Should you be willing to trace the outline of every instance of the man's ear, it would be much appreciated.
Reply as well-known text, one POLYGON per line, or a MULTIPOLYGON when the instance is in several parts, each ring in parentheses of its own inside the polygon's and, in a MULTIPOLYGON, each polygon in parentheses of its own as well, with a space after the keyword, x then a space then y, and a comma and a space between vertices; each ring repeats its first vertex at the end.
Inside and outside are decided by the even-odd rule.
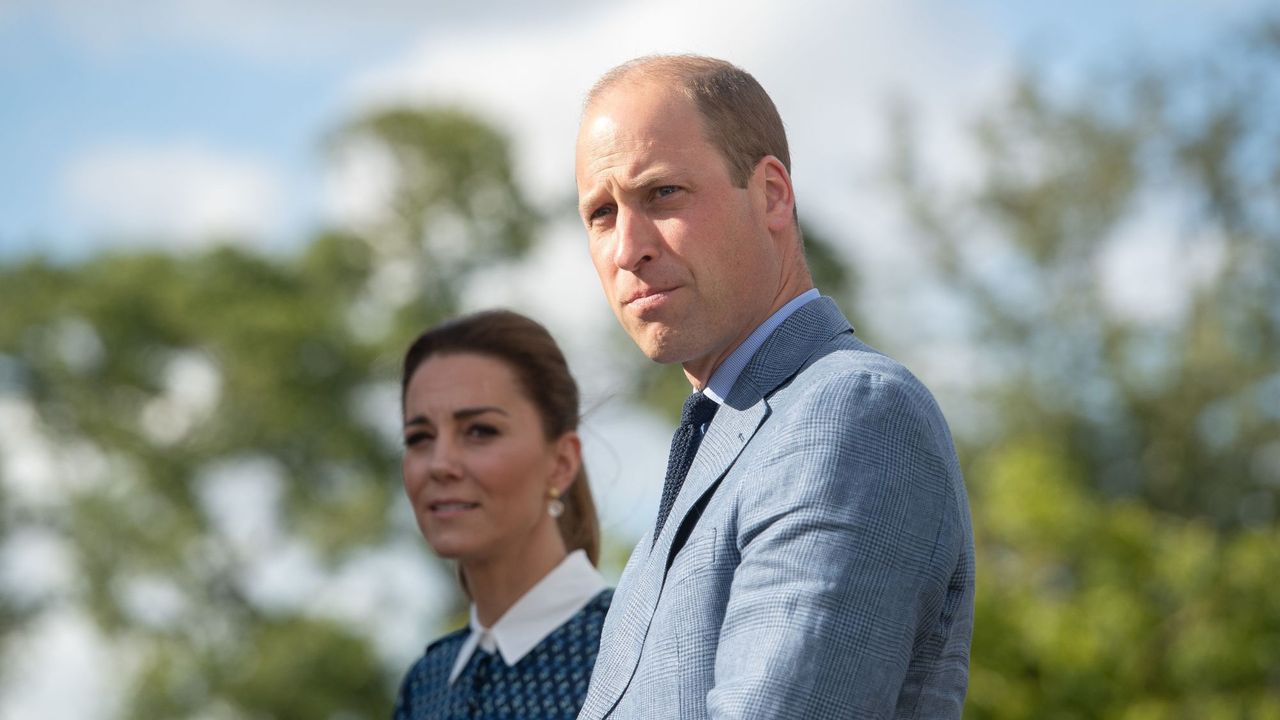
POLYGON ((780 232, 794 224, 795 201, 792 182, 788 172, 782 162, 772 155, 767 155, 758 162, 752 177, 761 187, 766 225, 773 232, 780 232))

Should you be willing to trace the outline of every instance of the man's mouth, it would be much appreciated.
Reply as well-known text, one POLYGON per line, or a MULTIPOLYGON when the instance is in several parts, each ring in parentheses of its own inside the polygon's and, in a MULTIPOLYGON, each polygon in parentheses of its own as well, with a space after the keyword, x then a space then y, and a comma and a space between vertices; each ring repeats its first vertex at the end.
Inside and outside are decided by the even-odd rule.
POLYGON ((623 305, 641 311, 655 307, 663 303, 669 298, 676 288, 656 288, 637 291, 627 296, 623 301, 623 305))

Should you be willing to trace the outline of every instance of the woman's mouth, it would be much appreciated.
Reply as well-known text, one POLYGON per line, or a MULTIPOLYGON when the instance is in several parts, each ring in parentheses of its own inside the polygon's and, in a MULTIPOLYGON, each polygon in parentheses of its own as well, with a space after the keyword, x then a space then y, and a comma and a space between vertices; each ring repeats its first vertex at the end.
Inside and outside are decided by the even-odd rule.
POLYGON ((459 501, 441 501, 428 503, 428 510, 434 515, 440 517, 448 517, 456 515, 478 508, 480 504, 471 502, 459 501))

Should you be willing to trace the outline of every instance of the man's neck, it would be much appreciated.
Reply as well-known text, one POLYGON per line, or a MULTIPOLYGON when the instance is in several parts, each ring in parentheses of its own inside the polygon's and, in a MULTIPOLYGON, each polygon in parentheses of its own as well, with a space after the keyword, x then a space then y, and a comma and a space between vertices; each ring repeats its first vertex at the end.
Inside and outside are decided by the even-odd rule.
POLYGON ((765 323, 782 308, 801 295, 813 289, 813 283, 806 278, 806 282, 778 293, 766 312, 759 313, 747 323, 736 337, 716 354, 683 363, 684 374, 695 391, 704 390, 722 364, 750 337, 755 330, 765 323))

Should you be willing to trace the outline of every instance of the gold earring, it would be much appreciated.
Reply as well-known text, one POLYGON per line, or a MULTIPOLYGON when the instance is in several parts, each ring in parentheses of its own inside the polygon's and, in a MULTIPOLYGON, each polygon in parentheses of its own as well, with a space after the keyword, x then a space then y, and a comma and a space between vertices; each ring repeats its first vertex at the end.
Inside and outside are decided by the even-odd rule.
POLYGON ((564 504, 560 499, 560 490, 553 487, 548 490, 548 495, 550 499, 548 503, 547 510, 548 514, 553 518, 558 518, 564 513, 564 504))

